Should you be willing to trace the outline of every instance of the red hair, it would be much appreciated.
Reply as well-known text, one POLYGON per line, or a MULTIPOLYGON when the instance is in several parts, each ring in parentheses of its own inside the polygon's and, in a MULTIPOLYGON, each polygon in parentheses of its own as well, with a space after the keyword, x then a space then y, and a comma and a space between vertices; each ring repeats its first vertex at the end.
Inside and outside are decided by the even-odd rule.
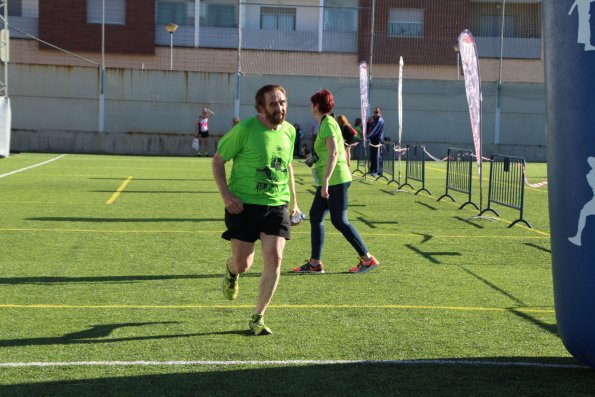
POLYGON ((333 96, 331 92, 325 89, 324 89, 314 94, 310 99, 313 105, 317 105, 320 112, 324 114, 331 112, 334 106, 334 100, 333 96))

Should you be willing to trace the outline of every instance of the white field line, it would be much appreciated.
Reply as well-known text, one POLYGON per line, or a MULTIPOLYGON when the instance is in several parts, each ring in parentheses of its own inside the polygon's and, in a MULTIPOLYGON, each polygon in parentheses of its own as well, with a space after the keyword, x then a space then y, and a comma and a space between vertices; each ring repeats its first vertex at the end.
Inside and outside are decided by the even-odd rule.
POLYGON ((3 174, 0 175, 0 179, 1 178, 15 174, 21 172, 40 166, 44 165, 49 163, 60 159, 66 156, 66 154, 63 154, 59 156, 43 162, 36 164, 20 169, 3 174))
POLYGON ((0 368, 45 367, 71 367, 94 366, 121 367, 130 366, 255 366, 324 365, 340 365, 353 364, 376 365, 392 365, 405 366, 428 365, 469 366, 514 367, 524 367, 554 369, 590 369, 590 367, 582 365, 545 363, 535 362, 495 361, 471 360, 445 360, 437 359, 435 360, 240 360, 228 361, 206 360, 172 361, 82 361, 60 362, 14 362, 0 363, 0 368))

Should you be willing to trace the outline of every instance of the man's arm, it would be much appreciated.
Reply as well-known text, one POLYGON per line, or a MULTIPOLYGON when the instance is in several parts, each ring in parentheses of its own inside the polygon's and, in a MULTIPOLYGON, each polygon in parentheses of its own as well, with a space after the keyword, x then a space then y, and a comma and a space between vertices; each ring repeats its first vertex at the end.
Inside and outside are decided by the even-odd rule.
POLYGON ((243 203, 231 193, 228 187, 226 178, 225 165, 226 161, 219 153, 215 153, 212 162, 212 170, 214 178, 219 190, 226 209, 232 214, 240 214, 243 210, 243 203))

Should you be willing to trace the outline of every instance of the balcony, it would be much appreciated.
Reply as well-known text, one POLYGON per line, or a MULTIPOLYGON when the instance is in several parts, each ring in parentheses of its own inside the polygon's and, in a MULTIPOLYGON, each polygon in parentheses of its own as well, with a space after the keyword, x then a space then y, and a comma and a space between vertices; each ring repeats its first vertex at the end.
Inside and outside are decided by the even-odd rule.
MULTIPOLYGON (((10 16, 8 20, 10 26, 17 28, 22 31, 26 32, 33 36, 38 37, 38 29, 39 19, 35 17, 10 16)), ((10 38, 27 38, 29 37, 13 29, 10 29, 10 38)))
MULTIPOLYGON (((519 59, 541 59, 541 38, 520 38, 504 37, 503 50, 502 58, 519 59)), ((477 46, 479 56, 485 58, 500 58, 500 37, 477 37, 476 35, 475 39, 477 46)))

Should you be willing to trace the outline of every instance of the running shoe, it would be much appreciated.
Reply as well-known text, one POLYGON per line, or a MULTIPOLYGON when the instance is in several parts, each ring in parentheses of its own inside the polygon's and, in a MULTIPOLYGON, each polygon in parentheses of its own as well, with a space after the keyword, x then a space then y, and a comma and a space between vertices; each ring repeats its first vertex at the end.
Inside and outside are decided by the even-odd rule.
POLYGON ((324 272, 323 266, 321 262, 318 266, 313 264, 308 260, 303 265, 293 268, 293 272, 300 273, 302 273, 323 274, 324 272))
POLYGON ((231 300, 236 300, 239 290, 238 281, 239 274, 233 275, 229 270, 227 262, 225 266, 226 270, 226 273, 222 281, 222 291, 226 299, 231 300))
POLYGON ((373 256, 372 255, 369 261, 367 261, 367 262, 361 259, 357 266, 354 267, 349 269, 350 274, 351 273, 366 273, 372 270, 380 265, 380 262, 373 256))
POLYGON ((254 331, 255 336, 265 335, 269 335, 273 333, 272 332, 271 329, 267 327, 264 323, 263 316, 255 313, 249 323, 249 328, 253 333, 254 331))

